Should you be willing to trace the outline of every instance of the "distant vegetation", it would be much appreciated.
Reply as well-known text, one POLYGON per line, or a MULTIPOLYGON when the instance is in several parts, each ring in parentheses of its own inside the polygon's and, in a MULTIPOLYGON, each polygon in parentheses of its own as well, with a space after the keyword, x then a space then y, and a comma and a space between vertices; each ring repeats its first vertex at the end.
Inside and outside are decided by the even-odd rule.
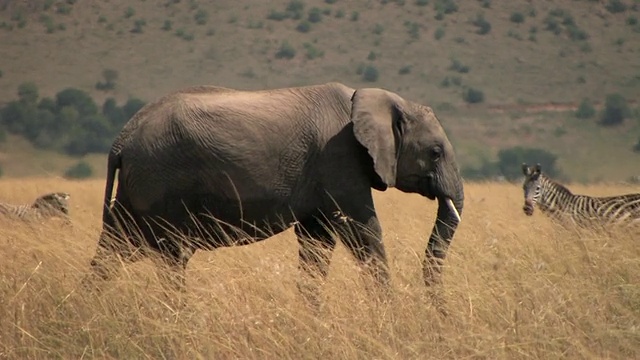
MULTIPOLYGON (((20 85, 17 90, 18 99, 10 102, 0 110, 0 130, 23 136, 39 149, 50 149, 70 155, 84 155, 90 153, 103 153, 108 151, 114 138, 131 116, 145 104, 142 100, 134 98, 130 99, 120 107, 113 98, 107 98, 100 108, 91 96, 83 90, 69 87, 57 93, 54 98, 45 97, 40 99, 38 88, 34 82, 25 82, 20 85)), ((113 76, 105 76, 108 82, 113 76)))
POLYGON ((509 181, 517 180, 522 178, 521 165, 523 163, 533 164, 540 163, 545 173, 552 177, 565 179, 564 177, 556 166, 557 156, 550 152, 543 149, 517 146, 511 148, 503 149, 498 152, 498 160, 494 162, 490 161, 486 161, 479 167, 470 167, 463 169, 462 175, 469 180, 492 179, 502 177, 509 181))

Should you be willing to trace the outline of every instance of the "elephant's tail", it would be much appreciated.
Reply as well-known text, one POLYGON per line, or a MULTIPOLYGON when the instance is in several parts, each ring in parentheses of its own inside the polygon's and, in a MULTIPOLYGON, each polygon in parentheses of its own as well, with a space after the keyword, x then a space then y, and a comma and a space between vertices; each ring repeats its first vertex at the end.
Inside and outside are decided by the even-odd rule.
POLYGON ((107 174, 104 197, 103 202, 103 224, 109 223, 109 218, 111 211, 112 197, 116 171, 121 168, 121 159, 120 152, 113 149, 109 152, 107 163, 107 174))

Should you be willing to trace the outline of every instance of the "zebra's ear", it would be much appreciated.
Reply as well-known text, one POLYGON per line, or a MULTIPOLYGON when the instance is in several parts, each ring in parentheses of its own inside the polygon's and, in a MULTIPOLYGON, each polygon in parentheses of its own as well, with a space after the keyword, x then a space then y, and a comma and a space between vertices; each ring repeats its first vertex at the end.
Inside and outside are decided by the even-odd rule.
POLYGON ((541 172, 541 166, 538 162, 535 167, 534 171, 536 174, 540 174, 541 172))
POLYGON ((522 170, 524 175, 526 176, 530 176, 531 174, 531 169, 526 163, 522 163, 522 170))

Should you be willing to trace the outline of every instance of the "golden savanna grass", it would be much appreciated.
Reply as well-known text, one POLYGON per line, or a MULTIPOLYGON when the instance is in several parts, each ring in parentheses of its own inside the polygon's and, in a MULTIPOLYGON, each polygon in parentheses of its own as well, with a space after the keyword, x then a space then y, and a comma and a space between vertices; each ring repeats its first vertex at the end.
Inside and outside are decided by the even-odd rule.
MULTIPOLYGON (((626 230, 605 235, 560 228, 538 212, 529 218, 522 213, 522 194, 519 184, 486 183, 466 185, 466 204, 461 224, 447 258, 443 287, 439 290, 449 315, 443 316, 434 305, 421 280, 421 260, 435 216, 436 202, 394 190, 375 194, 391 268, 393 292, 386 303, 371 300, 353 260, 341 245, 336 251, 323 292, 324 306, 317 314, 306 308, 297 293, 297 244, 291 231, 254 245, 197 253, 188 265, 188 291, 184 298, 186 307, 176 308, 161 288, 151 261, 144 261, 125 267, 121 276, 98 293, 86 293, 78 286, 95 248, 99 231, 103 180, 77 182, 49 179, 0 181, 0 200, 26 203, 45 191, 70 191, 73 226, 69 229, 54 220, 40 227, 1 220, 0 229, 0 359, 80 358, 121 359, 307 359, 318 358, 363 359, 450 359, 473 358, 501 359, 608 358, 640 358, 640 258, 639 233, 626 230)), ((600 195, 640 191, 639 187, 602 186, 572 186, 575 191, 600 195)))

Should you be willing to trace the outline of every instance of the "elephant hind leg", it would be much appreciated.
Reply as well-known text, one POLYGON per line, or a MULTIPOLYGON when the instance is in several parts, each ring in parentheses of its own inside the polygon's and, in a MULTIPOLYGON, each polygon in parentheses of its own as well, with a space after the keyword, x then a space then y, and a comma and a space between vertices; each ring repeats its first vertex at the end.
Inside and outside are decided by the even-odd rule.
POLYGON ((112 215, 107 217, 102 229, 94 255, 90 262, 90 273, 81 281, 84 288, 95 288, 98 281, 111 280, 119 275, 121 267, 126 263, 130 263, 140 260, 145 254, 145 250, 141 245, 144 241, 144 236, 139 230, 132 214, 123 203, 118 201, 111 207, 112 215))
POLYGON ((181 293, 186 292, 186 267, 190 258, 194 255, 195 250, 189 247, 181 245, 181 242, 172 236, 158 235, 157 239, 158 251, 158 256, 154 257, 157 268, 157 273, 162 285, 167 291, 181 293))
POLYGON ((327 278, 331 256, 336 245, 336 241, 332 234, 328 231, 326 223, 315 217, 311 217, 300 222, 295 225, 295 233, 297 237, 299 246, 299 267, 301 274, 301 278, 298 282, 298 288, 309 305, 316 309, 320 307, 319 294, 319 289, 322 283, 327 278))

